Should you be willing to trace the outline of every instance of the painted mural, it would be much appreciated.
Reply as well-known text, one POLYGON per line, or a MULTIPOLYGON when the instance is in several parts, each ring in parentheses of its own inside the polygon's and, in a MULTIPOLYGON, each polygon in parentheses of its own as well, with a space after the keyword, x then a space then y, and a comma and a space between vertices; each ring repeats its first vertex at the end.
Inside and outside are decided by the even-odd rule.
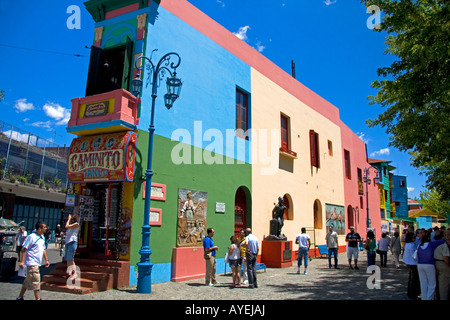
POLYGON ((346 234, 345 221, 345 210, 344 206, 333 205, 331 204, 326 204, 326 222, 327 230, 330 225, 334 226, 333 227, 335 232, 336 231, 339 235, 342 235, 346 234))
POLYGON ((206 235, 207 202, 207 192, 198 191, 180 188, 178 198, 178 216, 177 239, 177 247, 184 247, 201 246, 206 235))

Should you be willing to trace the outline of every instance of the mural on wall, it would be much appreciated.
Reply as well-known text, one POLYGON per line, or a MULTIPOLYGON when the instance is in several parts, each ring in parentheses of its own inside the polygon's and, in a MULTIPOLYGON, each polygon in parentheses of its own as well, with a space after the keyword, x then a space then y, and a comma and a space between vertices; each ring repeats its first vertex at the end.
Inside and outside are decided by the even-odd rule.
POLYGON ((334 226, 334 231, 336 231, 339 235, 343 235, 346 234, 345 221, 345 213, 344 206, 339 206, 330 204, 326 204, 326 222, 327 230, 330 225, 334 226))
POLYGON ((207 192, 186 189, 180 188, 178 196, 178 216, 177 239, 177 247, 182 247, 203 246, 203 240, 206 236, 207 200, 207 192))

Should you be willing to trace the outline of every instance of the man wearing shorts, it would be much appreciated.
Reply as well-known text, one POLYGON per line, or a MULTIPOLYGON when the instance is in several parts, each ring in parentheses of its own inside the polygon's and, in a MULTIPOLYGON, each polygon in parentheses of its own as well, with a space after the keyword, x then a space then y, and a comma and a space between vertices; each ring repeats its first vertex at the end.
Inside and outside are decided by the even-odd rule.
POLYGON ((19 267, 22 268, 26 265, 27 274, 22 286, 19 296, 16 300, 22 300, 26 290, 33 290, 36 300, 40 300, 40 268, 43 255, 45 259, 45 266, 49 267, 49 262, 46 251, 45 238, 44 240, 43 234, 46 229, 46 225, 41 221, 36 223, 35 227, 35 231, 28 236, 23 245, 22 252, 21 251, 22 257, 19 267))
POLYGON ((358 255, 359 251, 358 244, 361 239, 360 235, 354 231, 354 227, 350 225, 350 233, 347 234, 346 239, 347 244, 348 243, 347 249, 347 253, 349 265, 350 270, 351 269, 359 269, 357 265, 358 259, 358 255), (355 266, 355 268, 353 268, 351 263, 352 259, 352 257, 354 258, 355 266))

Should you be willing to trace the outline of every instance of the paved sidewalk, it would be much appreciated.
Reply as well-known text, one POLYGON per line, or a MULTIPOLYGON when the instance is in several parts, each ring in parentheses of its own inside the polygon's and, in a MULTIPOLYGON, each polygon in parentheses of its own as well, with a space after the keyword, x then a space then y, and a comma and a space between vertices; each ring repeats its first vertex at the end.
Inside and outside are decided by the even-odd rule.
MULTIPOLYGON (((288 268, 268 268, 266 272, 260 270, 257 275, 259 288, 251 289, 244 285, 235 288, 231 287, 232 280, 231 273, 217 275, 217 280, 221 283, 210 288, 204 285, 204 279, 198 279, 182 282, 172 282, 152 284, 152 294, 137 294, 135 286, 119 290, 111 290, 84 295, 79 295, 46 291, 41 291, 41 298, 45 300, 167 300, 289 300, 297 299, 306 300, 345 300, 349 299, 366 300, 409 300, 405 295, 408 276, 408 269, 403 266, 398 270, 394 267, 392 256, 388 255, 389 267, 380 269, 380 283, 381 289, 368 289, 367 281, 371 274, 367 273, 366 252, 360 252, 359 270, 349 270, 346 253, 340 253, 339 258, 339 270, 328 268, 328 258, 313 258, 308 268, 308 274, 304 275, 302 266, 301 274, 297 274, 297 263, 293 261, 293 266, 288 268)), ((14 300, 19 292, 24 278, 14 277, 0 282, 0 300, 14 300)), ((49 251, 49 257, 51 262, 61 261, 57 250, 52 249, 53 243, 49 251)), ((27 291, 24 298, 30 300, 34 299, 33 292, 27 291)), ((42 269, 43 274, 48 273, 51 267, 42 269)))

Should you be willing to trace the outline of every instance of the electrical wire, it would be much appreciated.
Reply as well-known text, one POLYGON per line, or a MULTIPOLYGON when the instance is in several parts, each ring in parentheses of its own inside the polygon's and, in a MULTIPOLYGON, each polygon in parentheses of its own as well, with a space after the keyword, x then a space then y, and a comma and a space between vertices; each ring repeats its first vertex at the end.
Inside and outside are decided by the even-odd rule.
POLYGON ((1 47, 6 47, 24 50, 35 51, 39 52, 55 54, 71 56, 80 57, 89 57, 89 56, 78 54, 73 54, 61 52, 54 51, 48 50, 39 49, 22 47, 10 45, 2 44, 0 44, 1 47))

